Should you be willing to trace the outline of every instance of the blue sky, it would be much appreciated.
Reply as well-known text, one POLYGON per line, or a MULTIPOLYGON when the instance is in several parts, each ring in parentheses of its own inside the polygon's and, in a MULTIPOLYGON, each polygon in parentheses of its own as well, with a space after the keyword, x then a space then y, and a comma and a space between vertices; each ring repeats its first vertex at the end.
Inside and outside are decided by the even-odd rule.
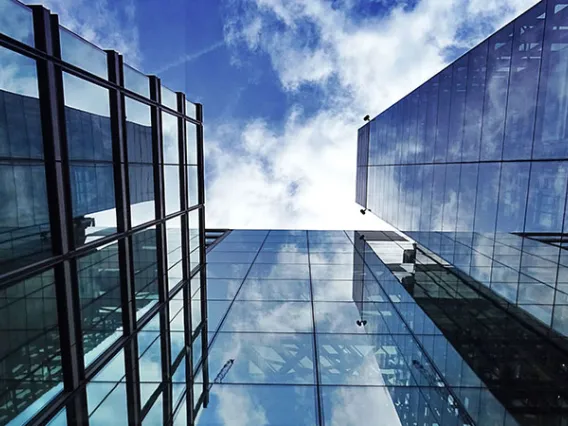
POLYGON ((116 49, 124 54, 126 62, 149 74, 157 73, 168 88, 185 91, 189 99, 204 104, 207 201, 207 226, 241 228, 378 229, 387 226, 372 215, 361 216, 354 201, 355 181, 356 132, 365 114, 376 115, 419 85, 452 60, 535 3, 530 0, 138 0, 46 0, 47 6, 60 15, 61 23, 102 47, 116 49))

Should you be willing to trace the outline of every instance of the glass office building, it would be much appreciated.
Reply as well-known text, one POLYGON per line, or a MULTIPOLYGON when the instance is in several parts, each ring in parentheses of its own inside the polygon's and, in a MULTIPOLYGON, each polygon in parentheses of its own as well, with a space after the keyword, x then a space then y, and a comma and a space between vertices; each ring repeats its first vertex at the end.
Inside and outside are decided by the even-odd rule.
MULTIPOLYGON (((196 394, 204 393, 204 407, 197 413, 196 426, 251 425, 465 426, 564 425, 568 419, 566 384, 568 377, 568 358, 565 338, 553 339, 542 335, 543 324, 483 286, 461 273, 439 257, 395 232, 232 230, 212 241, 206 257, 208 328, 206 340, 209 344, 206 360, 194 359, 196 394), (209 383, 203 381, 202 371, 208 371, 209 383)), ((191 303, 200 307, 202 294, 195 287, 191 303)))
POLYGON ((550 336, 568 335, 568 269, 566 200, 568 177, 568 9, 565 0, 543 0, 458 59, 408 95, 376 117, 358 131, 357 202, 412 238, 422 247, 434 253, 511 304, 530 314, 547 328, 550 336))
POLYGON ((205 327, 206 306, 191 308, 191 288, 202 288, 205 253, 202 128, 202 107, 162 85, 158 77, 145 75, 124 63, 120 53, 101 50, 59 25, 57 16, 42 7, 27 7, 13 0, 0 0, 0 323, 0 425, 43 424, 57 425, 74 424, 190 424, 203 396, 192 392, 192 358, 201 357, 200 330, 205 327))

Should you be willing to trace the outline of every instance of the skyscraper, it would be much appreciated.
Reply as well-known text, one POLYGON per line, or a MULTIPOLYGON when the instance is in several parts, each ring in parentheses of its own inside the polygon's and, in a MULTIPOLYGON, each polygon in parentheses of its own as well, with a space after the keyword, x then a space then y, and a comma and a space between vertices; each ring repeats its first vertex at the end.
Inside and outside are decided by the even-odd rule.
MULTIPOLYGON (((207 259, 208 358, 196 361, 196 394, 204 393, 204 407, 198 411, 195 425, 354 425, 363 426, 460 425, 562 425, 568 418, 565 385, 568 374, 567 339, 547 336, 541 323, 474 280, 457 272, 445 261, 396 232, 360 231, 234 230, 221 235, 209 248, 207 259), (209 382, 203 379, 200 372, 208 370, 209 382)), ((200 304, 198 292, 192 302, 200 304)))
POLYGON ((192 352, 206 346, 195 340, 206 319, 206 306, 191 309, 191 289, 205 289, 200 271, 205 266, 202 116, 201 106, 162 85, 158 77, 145 75, 128 66, 117 52, 101 50, 59 25, 57 17, 40 6, 27 7, 13 0, 0 0, 0 182, 0 425, 9 424, 121 424, 191 424, 194 404, 202 395, 193 395, 191 358, 203 357, 192 352))
POLYGON ((568 12, 565 3, 557 0, 543 0, 468 52, 361 128, 358 135, 357 202, 416 241, 420 246, 431 251, 465 274, 531 315, 548 328, 551 336, 568 335, 568 278, 566 242, 566 209, 568 170, 566 121, 568 117, 568 89, 567 85, 568 45, 566 39, 568 12))

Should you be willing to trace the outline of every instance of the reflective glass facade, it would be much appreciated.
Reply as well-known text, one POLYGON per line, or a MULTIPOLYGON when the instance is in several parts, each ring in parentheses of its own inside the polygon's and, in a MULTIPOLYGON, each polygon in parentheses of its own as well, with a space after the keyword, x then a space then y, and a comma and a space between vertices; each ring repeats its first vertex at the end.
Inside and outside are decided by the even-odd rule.
MULTIPOLYGON (((568 347, 564 338, 544 337, 541 323, 464 275, 455 274, 455 269, 429 251, 417 249, 413 243, 395 232, 292 231, 233 230, 214 241, 207 253, 207 335, 203 328, 201 343, 210 345, 205 359, 195 361, 196 380, 205 405, 198 411, 196 425, 262 424, 267 425, 461 425, 564 425, 568 418, 565 384, 568 373, 568 347), (202 372, 206 370, 209 381, 203 379, 202 372)), ((194 301, 198 305, 200 294, 195 288, 194 301)))
POLYGON ((201 342, 194 343, 207 315, 206 306, 191 307, 192 288, 205 293, 201 272, 205 267, 202 116, 201 106, 187 101, 184 94, 162 87, 159 78, 147 76, 126 65, 118 52, 100 50, 58 24, 57 16, 42 7, 27 7, 13 0, 0 0, 0 62, 3 74, 0 89, 0 425, 43 424, 57 425, 76 424, 190 424, 195 413, 192 407, 200 395, 194 395, 192 359, 203 358, 201 342))
POLYGON ((568 10, 566 1, 546 0, 539 3, 474 48, 360 129, 357 188, 357 201, 383 219, 511 303, 520 307, 550 328, 550 332, 568 335, 568 290, 566 252, 566 207, 568 175, 567 139, 565 129, 568 116, 568 89, 566 85, 568 66, 568 10))

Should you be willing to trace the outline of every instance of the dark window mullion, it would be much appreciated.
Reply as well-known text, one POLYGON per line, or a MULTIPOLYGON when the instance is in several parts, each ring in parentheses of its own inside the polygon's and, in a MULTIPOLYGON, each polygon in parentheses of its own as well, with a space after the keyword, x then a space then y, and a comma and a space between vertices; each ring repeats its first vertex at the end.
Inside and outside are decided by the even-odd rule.
MULTIPOLYGON (((51 61, 37 60, 38 83, 44 151, 46 179, 49 184, 47 188, 51 232, 54 255, 66 255, 72 248, 73 236, 71 203, 69 189, 69 165, 67 160, 65 132, 65 110, 63 92, 62 70, 51 61)), ((78 389, 84 377, 84 369, 79 300, 76 282, 76 272, 68 260, 59 264, 54 268, 58 323, 61 351, 61 361, 63 373, 63 382, 65 391, 70 393, 78 389)), ((37 48, 48 55, 60 58, 59 26, 57 17, 41 6, 32 6, 33 15, 35 42, 37 48)), ((85 393, 78 393, 67 406, 67 417, 76 422, 86 420, 87 411, 85 393)), ((53 416, 57 404, 53 404, 38 414, 32 424, 53 416)))
MULTIPOLYGON (((111 129, 113 148, 113 158, 115 181, 115 190, 118 233, 124 232, 130 229, 130 212, 127 147, 125 100, 124 95, 117 90, 111 89, 109 92, 111 120, 111 129)), ((131 237, 119 239, 118 246, 120 267, 123 329, 125 336, 130 336, 136 327, 133 255, 131 237)), ((126 387, 129 422, 139 424, 141 412, 140 391, 138 386, 139 378, 138 351, 136 338, 131 340, 124 348, 126 375, 126 387)), ((123 75, 123 58, 116 51, 108 50, 107 57, 109 77, 110 81, 120 86, 124 86, 123 75)))

